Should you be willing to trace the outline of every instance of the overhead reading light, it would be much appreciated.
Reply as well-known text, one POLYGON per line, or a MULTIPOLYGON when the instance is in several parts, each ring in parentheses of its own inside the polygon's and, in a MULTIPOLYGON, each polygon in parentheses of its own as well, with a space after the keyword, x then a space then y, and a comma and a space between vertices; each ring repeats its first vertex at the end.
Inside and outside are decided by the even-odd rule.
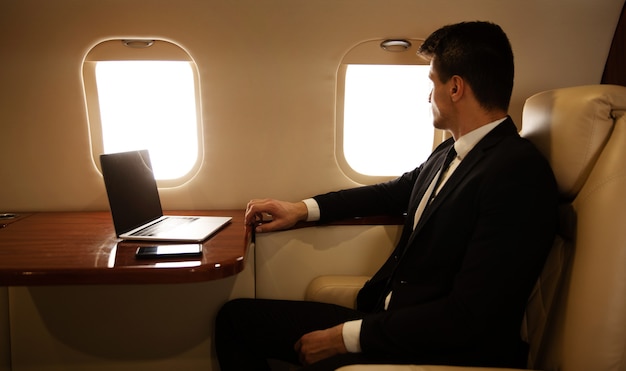
POLYGON ((133 39, 131 40, 122 40, 123 45, 132 48, 147 48, 153 45, 154 44, 154 40, 149 40, 133 39))
POLYGON ((405 40, 386 40, 382 42, 381 42, 380 46, 383 50, 393 52, 402 52, 406 51, 411 47, 411 43, 409 41, 405 40))

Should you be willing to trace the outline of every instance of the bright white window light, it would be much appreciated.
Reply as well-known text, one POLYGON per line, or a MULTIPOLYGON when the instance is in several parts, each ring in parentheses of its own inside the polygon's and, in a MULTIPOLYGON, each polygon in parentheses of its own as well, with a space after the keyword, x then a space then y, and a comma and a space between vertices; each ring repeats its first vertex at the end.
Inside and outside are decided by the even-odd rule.
POLYGON ((177 179, 187 174, 194 166, 198 157, 198 127, 194 74, 189 62, 181 61, 98 61, 95 70, 101 122, 104 153, 112 153, 148 148, 156 179, 161 180, 177 179))
POLYGON ((344 155, 348 164, 358 173, 374 176, 396 176, 413 169, 426 160, 432 149, 434 132, 431 107, 429 100, 432 84, 428 77, 429 65, 347 65, 345 80, 343 136, 344 155))

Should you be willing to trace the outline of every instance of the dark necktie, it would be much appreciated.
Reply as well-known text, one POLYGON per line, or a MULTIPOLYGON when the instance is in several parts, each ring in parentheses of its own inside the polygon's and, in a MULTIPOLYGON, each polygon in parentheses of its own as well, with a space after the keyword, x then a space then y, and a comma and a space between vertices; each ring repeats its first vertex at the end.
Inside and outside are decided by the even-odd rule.
POLYGON ((457 155, 454 145, 452 145, 447 152, 445 160, 442 166, 442 171, 446 169, 457 155))
POLYGON ((414 221, 413 228, 415 228, 423 212, 435 197, 437 193, 437 189, 440 185, 443 178, 443 174, 446 170, 456 155, 456 152, 453 146, 449 148, 443 163, 438 172, 431 182, 425 193, 419 203, 414 216, 414 221))
POLYGON ((432 192, 430 196, 429 201, 427 205, 429 205, 436 196, 437 195, 437 191, 444 177, 446 171, 457 154, 453 144, 449 149, 446 155, 445 159, 439 172, 439 174, 432 192))
MULTIPOLYGON (((436 195, 437 188, 439 187, 446 171, 454 158, 455 158, 457 154, 453 145, 449 149, 437 176, 437 179, 433 179, 435 186, 430 195, 425 195, 422 197, 428 197, 428 201, 424 206, 421 201, 414 217, 414 229, 424 210, 420 210, 420 207, 427 207, 436 195)), ((396 257, 396 264, 386 281, 380 296, 375 307, 375 311, 379 311, 384 309, 387 296, 391 290, 394 275, 397 267, 404 256, 408 247, 409 246, 405 246, 400 249, 400 253, 396 257)))
MULTIPOLYGON (((425 205, 421 204, 424 200, 420 203, 414 217, 414 229, 423 212, 419 207, 427 207, 435 197, 437 192, 437 189, 440 185, 445 173, 452 161, 457 154, 453 144, 449 149, 437 176, 437 179, 433 179, 435 186, 430 195, 425 195, 422 197, 428 197, 428 201, 425 205)), ((404 256, 408 247, 409 246, 405 246, 400 250, 399 258, 396 259, 396 264, 386 282, 381 295, 378 300, 375 310, 383 310, 385 306, 386 296, 390 293, 395 270, 404 256)))

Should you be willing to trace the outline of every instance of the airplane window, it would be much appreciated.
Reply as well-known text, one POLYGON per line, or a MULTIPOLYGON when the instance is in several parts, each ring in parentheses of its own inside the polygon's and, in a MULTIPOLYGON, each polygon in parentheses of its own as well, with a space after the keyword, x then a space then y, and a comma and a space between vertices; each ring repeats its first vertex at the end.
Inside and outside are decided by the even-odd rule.
POLYGON ((181 184, 192 177, 199 166, 201 129, 198 103, 198 79, 194 64, 185 52, 174 51, 172 43, 139 40, 131 42, 108 41, 104 47, 96 46, 89 54, 84 65, 84 77, 94 162, 99 167, 99 154, 148 148, 155 175, 161 186, 173 186, 181 184))
POLYGON ((197 123, 192 69, 187 62, 167 61, 107 61, 96 63, 96 80, 101 118, 104 153, 119 152, 146 148, 150 150, 151 160, 154 164, 155 177, 159 179, 176 179, 184 175, 192 168, 197 156, 197 143, 195 136, 197 123))
POLYGON ((415 168, 427 159, 433 148, 445 139, 445 133, 433 127, 431 106, 428 100, 433 85, 428 77, 429 69, 428 62, 415 55, 416 51, 422 41, 418 39, 406 40, 376 40, 366 41, 354 47, 346 53, 338 70, 337 99, 337 124, 336 157, 340 167, 346 175, 357 182, 367 184, 386 180, 400 175, 415 168))
POLYGON ((428 98, 432 86, 428 77, 429 66, 421 65, 347 65, 345 84, 343 132, 343 147, 346 160, 354 170, 364 175, 385 176, 396 176, 413 169, 427 159, 432 150, 433 138, 432 113, 428 98))

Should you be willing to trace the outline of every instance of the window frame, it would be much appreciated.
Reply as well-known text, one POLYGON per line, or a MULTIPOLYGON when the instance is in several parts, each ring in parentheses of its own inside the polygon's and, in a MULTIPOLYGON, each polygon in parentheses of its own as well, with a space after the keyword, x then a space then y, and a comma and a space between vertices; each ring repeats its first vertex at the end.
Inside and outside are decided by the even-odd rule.
MULTIPOLYGON (((402 39, 410 42, 410 46, 406 51, 397 52, 382 50, 381 43, 387 39, 377 39, 365 41, 356 45, 345 54, 337 70, 336 117, 336 128, 335 157, 342 172, 350 179, 361 184, 373 184, 394 179, 401 174, 392 176, 376 175, 368 175, 358 172, 349 164, 344 151, 344 116, 345 94, 346 72, 349 65, 363 64, 374 65, 429 65, 427 61, 416 56, 417 49, 424 40, 412 38, 410 39, 402 39)), ((433 128, 433 144, 431 150, 446 139, 445 131, 433 128)))
POLYGON ((86 54, 82 64, 82 74, 90 144, 92 160, 98 171, 102 174, 99 157, 104 151, 103 135, 98 93, 96 79, 96 68, 97 62, 106 61, 182 61, 189 62, 194 79, 194 92, 196 112, 196 128, 197 156, 194 163, 186 174, 176 179, 157 179, 157 185, 161 188, 170 188, 179 186, 189 181, 197 175, 204 159, 202 110, 200 88, 200 77, 196 63, 187 51, 180 46, 170 41, 151 39, 110 39, 101 42, 90 48, 86 54))

